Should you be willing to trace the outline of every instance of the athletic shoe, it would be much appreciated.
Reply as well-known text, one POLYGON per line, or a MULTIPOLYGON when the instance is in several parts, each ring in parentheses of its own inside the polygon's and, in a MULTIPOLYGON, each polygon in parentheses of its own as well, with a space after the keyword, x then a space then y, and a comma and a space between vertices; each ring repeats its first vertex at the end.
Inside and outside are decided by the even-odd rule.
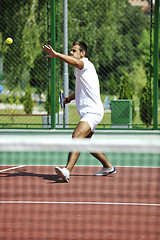
POLYGON ((69 182, 70 176, 69 170, 66 168, 64 168, 56 167, 55 170, 58 176, 60 176, 64 182, 69 182))
POLYGON ((108 168, 103 167, 99 172, 95 173, 94 172, 94 176, 106 176, 111 174, 115 174, 116 172, 115 168, 114 167, 108 168))

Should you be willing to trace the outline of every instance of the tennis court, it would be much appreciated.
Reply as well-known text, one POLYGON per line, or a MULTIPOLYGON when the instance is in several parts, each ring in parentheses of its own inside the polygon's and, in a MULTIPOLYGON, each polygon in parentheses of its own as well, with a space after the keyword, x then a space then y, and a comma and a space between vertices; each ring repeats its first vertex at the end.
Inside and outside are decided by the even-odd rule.
POLYGON ((153 134, 104 134, 96 134, 93 140, 96 144, 100 141, 105 143, 102 150, 106 147, 106 154, 110 160, 116 166, 117 174, 110 177, 94 176, 92 174, 101 168, 99 162, 93 159, 90 154, 83 151, 76 166, 72 171, 71 178, 69 183, 63 183, 54 170, 55 165, 63 166, 67 159, 67 153, 65 144, 59 145, 59 149, 55 150, 55 145, 53 139, 58 143, 63 142, 69 143, 70 134, 64 134, 20 133, 17 134, 1 132, 0 153, 1 162, 0 171, 0 181, 1 185, 0 204, 0 239, 106 239, 132 239, 144 239, 157 240, 160 234, 159 226, 160 222, 160 189, 159 185, 160 179, 160 137, 159 133, 153 134), (39 144, 40 150, 36 149, 39 144), (41 143, 43 138, 43 146, 41 143), (51 145, 47 145, 50 141, 51 145), (14 147, 15 151, 11 148, 14 147))

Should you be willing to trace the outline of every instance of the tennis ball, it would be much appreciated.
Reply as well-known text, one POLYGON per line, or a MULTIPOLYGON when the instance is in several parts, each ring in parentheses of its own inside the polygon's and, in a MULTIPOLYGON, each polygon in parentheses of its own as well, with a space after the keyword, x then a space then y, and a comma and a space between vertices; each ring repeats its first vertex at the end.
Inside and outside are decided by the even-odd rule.
POLYGON ((6 43, 8 44, 12 44, 13 43, 13 39, 9 37, 6 39, 6 43))

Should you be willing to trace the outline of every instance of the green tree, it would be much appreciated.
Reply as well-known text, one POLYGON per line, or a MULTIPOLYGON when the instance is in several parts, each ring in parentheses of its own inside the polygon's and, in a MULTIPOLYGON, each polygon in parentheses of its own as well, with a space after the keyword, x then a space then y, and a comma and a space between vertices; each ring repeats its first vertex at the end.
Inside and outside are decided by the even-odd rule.
POLYGON ((140 61, 137 61, 133 62, 133 68, 131 72, 129 73, 129 77, 131 85, 134 95, 136 98, 140 98, 141 96, 142 90, 144 87, 146 83, 147 77, 146 79, 146 74, 145 67, 142 61, 138 60, 140 61))
POLYGON ((33 110, 33 103, 32 99, 31 92, 30 84, 28 84, 25 90, 25 94, 23 103, 24 107, 24 112, 25 110, 26 114, 31 114, 33 110))
POLYGON ((140 106, 139 104, 140 110, 140 117, 143 123, 145 123, 148 128, 150 124, 151 125, 153 113, 152 115, 152 97, 150 81, 149 76, 146 84, 142 91, 142 94, 140 100, 140 106))
POLYGON ((41 94, 47 89, 47 83, 46 81, 47 77, 46 62, 44 60, 44 56, 45 55, 42 54, 38 55, 34 62, 34 67, 30 69, 30 84, 31 86, 36 88, 36 89, 37 94, 38 92, 39 98, 41 98, 41 94))
POLYGON ((119 99, 132 99, 132 90, 131 85, 129 79, 129 77, 127 73, 125 73, 121 78, 120 84, 119 95, 119 99))
MULTIPOLYGON (((70 0, 69 9, 69 46, 71 47, 73 41, 78 40, 82 40, 86 41, 89 47, 88 51, 88 55, 90 59, 94 64, 97 69, 103 91, 112 94, 118 93, 119 85, 120 84, 119 80, 123 73, 124 66, 126 68, 126 72, 132 72, 132 65, 134 61, 138 60, 139 56, 137 52, 137 47, 140 41, 144 29, 147 29, 147 17, 142 13, 140 8, 136 7, 131 7, 127 0, 120 1, 116 0, 112 1, 108 0, 101 0, 99 3, 95 0, 86 0, 78 1, 70 0), (114 90, 113 87, 113 81, 114 83, 114 90)), ((63 41, 61 37, 60 42, 63 41)), ((61 21, 61 27, 63 24, 61 21)))
POLYGON ((136 115, 135 107, 134 105, 134 101, 132 99, 133 93, 132 91, 131 82, 129 78, 128 74, 124 74, 121 78, 120 84, 119 95, 119 99, 127 99, 132 100, 132 119, 134 119, 136 115))
POLYGON ((47 0, 43 1, 44 0, 17 0, 15 1, 7 0, 4 2, 2 2, 0 10, 0 20, 2 24, 0 26, 0 31, 2 34, 3 44, 5 41, 6 37, 11 36, 14 40, 12 45, 8 46, 5 43, 3 49, 0 46, 0 55, 2 55, 4 60, 3 63, 3 67, 5 74, 5 80, 8 86, 11 90, 16 88, 16 86, 22 86, 23 80, 23 75, 25 75, 27 71, 30 72, 30 69, 35 67, 35 61, 42 52, 42 48, 41 47, 47 39, 47 24, 46 17, 47 19, 46 8, 47 0))
MULTIPOLYGON (((47 97, 45 105, 45 108, 48 114, 51 114, 51 88, 49 83, 49 87, 47 93, 47 97)), ((58 102, 59 102, 59 101, 58 100, 58 102)))
POLYGON ((11 90, 15 88, 19 83, 21 80, 21 75, 23 71, 23 68, 25 64, 23 57, 22 41, 21 40, 22 36, 21 34, 23 29, 24 23, 27 13, 27 8, 28 4, 27 2, 23 0, 19 0, 15 1, 8 0, 5 2, 1 3, 0 18, 1 25, 0 28, 0 32, 2 32, 3 44, 2 54, 3 58, 3 67, 5 74, 5 80, 7 84, 7 85, 11 90), (5 40, 8 36, 12 37, 14 41, 10 46, 5 45, 5 40))
MULTIPOLYGON (((88 55, 90 59, 94 64, 99 75, 102 91, 112 94, 118 94, 119 90, 119 78, 123 75, 124 69, 129 73, 134 72, 133 63, 139 61, 146 63, 146 49, 148 49, 148 40, 145 43, 149 31, 148 16, 144 15, 139 7, 132 7, 127 0, 120 1, 116 0, 112 1, 108 0, 82 0, 80 1, 70 0, 68 6, 68 16, 69 48, 71 48, 73 41, 82 40, 87 42, 88 46, 88 55), (143 45, 139 43, 144 39, 143 45)), ((4 69, 7 86, 12 89, 19 85, 22 86, 23 78, 27 71, 33 76, 39 68, 42 70, 43 79, 45 79, 44 71, 41 68, 45 69, 44 64, 45 60, 42 55, 42 51, 41 46, 47 42, 47 0, 7 0, 2 2, 2 6, 0 9, 0 30, 3 42, 10 35, 14 40, 13 44, 4 50, 0 45, 0 54, 2 53, 4 57, 4 69)), ((59 3, 59 34, 60 44, 56 43, 62 53, 63 51, 63 4, 59 3)), ((70 88, 74 88, 74 77, 71 77, 70 88)), ((69 75, 72 76, 73 69, 69 68, 69 75)), ((39 85, 34 83, 35 88, 40 88, 39 85)), ((31 85, 35 81, 32 77, 31 85)))
MULTIPOLYGON (((159 65, 158 70, 159 74, 158 79, 158 85, 159 89, 158 94, 159 94, 158 97, 160 100, 160 62, 159 60, 159 65)), ((159 47, 160 45, 160 30, 159 32, 159 47)), ((160 55, 160 46, 159 48, 159 57, 160 55)))

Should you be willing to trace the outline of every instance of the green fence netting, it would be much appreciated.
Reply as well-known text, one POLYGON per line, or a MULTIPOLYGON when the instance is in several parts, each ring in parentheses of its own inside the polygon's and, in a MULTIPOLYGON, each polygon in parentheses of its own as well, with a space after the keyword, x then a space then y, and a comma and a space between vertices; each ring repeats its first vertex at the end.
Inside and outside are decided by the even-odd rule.
MULTIPOLYGON (((53 44, 51 35, 54 31, 55 39, 54 46, 58 52, 64 52, 64 30, 65 20, 67 20, 68 26, 68 54, 74 41, 85 41, 88 45, 88 57, 94 64, 99 77, 101 92, 101 98, 104 105, 105 114, 103 119, 98 128, 103 129, 125 128, 130 129, 153 129, 154 114, 152 114, 153 110, 153 100, 154 96, 153 87, 153 75, 154 23, 155 1, 125 0, 120 1, 116 0, 104 0, 98 1, 94 0, 83 0, 79 1, 69 0, 67 9, 64 9, 66 6, 62 0, 44 0, 28 0, 26 1, 8 0, 1 3, 0 26, 0 84, 3 88, 0 94, 0 128, 51 128, 51 118, 55 120, 54 128, 73 128, 79 120, 79 116, 76 110, 76 106, 74 101, 66 108, 65 113, 61 108, 59 102, 59 90, 63 89, 65 94, 74 92, 75 83, 74 68, 69 65, 68 72, 69 82, 64 82, 64 63, 57 59, 53 67, 55 76, 52 75, 50 60, 45 59, 41 46, 44 44, 53 44), (124 100, 130 101, 131 103, 125 116, 131 115, 129 122, 126 126, 126 118, 123 123, 120 119, 116 119, 115 111, 111 111, 115 100, 119 104, 118 111, 123 111, 122 107, 124 100), (13 40, 13 44, 8 44, 4 41, 10 36, 13 40), (67 11, 68 19, 64 18, 64 11, 67 11), (52 77, 54 77, 54 89, 52 84, 50 84, 52 77), (56 101, 51 108, 51 98, 56 101), (51 11, 54 4, 54 17, 51 11), (55 17, 55 22, 50 20, 55 17)), ((158 116, 160 114, 157 109, 158 116)))

